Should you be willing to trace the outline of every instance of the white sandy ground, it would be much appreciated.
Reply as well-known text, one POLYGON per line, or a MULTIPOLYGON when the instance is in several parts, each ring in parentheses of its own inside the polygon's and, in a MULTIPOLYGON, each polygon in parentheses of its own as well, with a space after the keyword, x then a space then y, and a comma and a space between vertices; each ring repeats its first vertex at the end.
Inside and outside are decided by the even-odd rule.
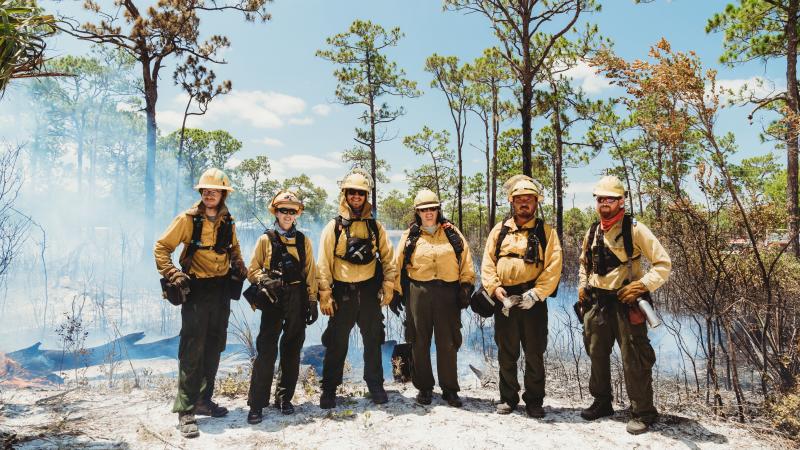
MULTIPOLYGON (((80 388, 0 388, 0 432, 17 434, 16 448, 118 448, 122 449, 183 448, 351 448, 355 449, 372 448, 654 448, 789 448, 791 443, 734 423, 692 419, 681 415, 665 414, 647 435, 631 436, 624 431, 628 413, 620 411, 612 417, 593 422, 582 421, 578 413, 589 401, 568 400, 572 395, 558 395, 556 386, 548 386, 548 396, 545 400, 546 419, 528 419, 522 406, 509 417, 494 414, 494 402, 498 396, 495 388, 480 388, 476 379, 462 381, 463 409, 448 407, 436 393, 431 406, 418 406, 414 400, 415 390, 411 384, 387 384, 390 403, 376 407, 365 396, 363 383, 346 384, 338 398, 339 407, 329 412, 318 408, 318 386, 306 388, 300 382, 295 397, 296 415, 285 417, 272 408, 266 408, 263 423, 253 426, 246 423, 247 408, 245 395, 232 398, 219 397, 218 401, 232 410, 226 418, 199 417, 200 438, 184 440, 176 428, 177 415, 170 412, 174 391, 174 377, 162 375, 177 364, 175 360, 161 359, 141 362, 136 366, 153 368, 139 377, 144 388, 132 388, 131 379, 119 379, 111 389, 99 378, 80 388)), ((86 372, 89 379, 101 372, 86 372)), ((124 376, 124 368, 117 374, 124 376)))

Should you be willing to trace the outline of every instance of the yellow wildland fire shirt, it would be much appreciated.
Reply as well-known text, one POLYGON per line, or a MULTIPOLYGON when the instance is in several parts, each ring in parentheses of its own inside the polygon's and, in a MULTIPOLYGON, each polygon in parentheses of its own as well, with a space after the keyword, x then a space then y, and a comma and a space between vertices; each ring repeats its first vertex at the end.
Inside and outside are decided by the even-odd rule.
MULTIPOLYGON (((272 254, 272 245, 268 235, 262 234, 256 243, 250 263, 248 267, 248 280, 253 284, 258 283, 262 275, 262 269, 270 270, 270 265, 272 254)), ((317 272, 313 257, 313 251, 311 242, 307 235, 305 237, 304 242, 305 252, 305 263, 304 270, 308 294, 315 297, 317 293, 317 272)), ((287 248, 288 253, 299 261, 299 254, 295 245, 296 241, 294 237, 288 238, 276 232, 278 236, 287 248)))
POLYGON ((542 225, 547 239, 547 249, 542 249, 539 245, 539 255, 543 255, 544 262, 539 264, 527 263, 521 258, 502 256, 511 253, 523 256, 527 248, 528 238, 528 232, 532 232, 537 219, 533 219, 525 224, 521 228, 516 226, 513 218, 509 218, 503 223, 498 223, 490 232, 485 246, 481 269, 481 281, 483 286, 489 294, 493 295, 497 287, 504 286, 512 286, 535 280, 534 291, 539 299, 546 299, 557 287, 560 280, 562 268, 562 251, 557 233, 553 228, 546 224, 542 225), (502 243, 499 261, 495 260, 495 250, 499 234, 503 224, 509 226, 509 231, 502 243))
MULTIPOLYGON (((587 278, 586 267, 586 252, 588 247, 589 231, 588 229, 583 241, 580 260, 579 279, 579 288, 584 288, 588 286, 609 290, 618 290, 623 286, 625 278, 631 281, 640 280, 649 291, 653 292, 666 282, 671 272, 671 259, 664 248, 649 228, 640 222, 632 226, 633 248, 632 274, 628 276, 626 263, 627 259, 622 236, 622 220, 620 220, 604 233, 603 240, 605 246, 623 263, 603 277, 594 272, 587 278), (646 257, 651 266, 650 270, 643 274, 641 256, 646 257)), ((599 224, 592 247, 596 246, 600 230, 599 224)))
MULTIPOLYGON (((171 255, 180 243, 184 244, 180 260, 184 258, 191 240, 193 231, 193 217, 200 213, 199 207, 202 202, 198 202, 195 206, 178 215, 155 244, 154 253, 157 269, 162 276, 166 277, 176 268, 173 263, 171 255)), ((213 248, 205 249, 198 249, 194 254, 189 273, 198 278, 209 278, 227 275, 232 261, 242 259, 241 252, 234 223, 232 233, 232 245, 230 256, 227 252, 222 254, 216 253, 213 248)), ((213 246, 223 218, 228 212, 227 206, 218 209, 217 218, 213 223, 204 217, 201 234, 201 247, 213 246)))
MULTIPOLYGON (((461 256, 461 262, 457 261, 455 252, 444 231, 443 227, 439 225, 433 235, 421 228, 421 233, 411 257, 409 264, 406 268, 410 279, 422 282, 436 280, 474 284, 475 275, 470 248, 462 233, 454 225, 453 228, 464 242, 464 249, 461 256)), ((395 290, 402 294, 400 279, 402 267, 405 256, 405 246, 410 230, 406 230, 402 235, 396 251, 395 265, 397 269, 397 274, 395 280, 395 290)))
MULTIPOLYGON (((364 281, 373 277, 375 273, 376 260, 364 265, 351 264, 340 257, 345 254, 347 238, 343 229, 337 246, 334 250, 336 221, 332 219, 322 230, 317 264, 318 282, 319 292, 330 291, 334 280, 343 282, 352 283, 364 281)), ((377 245, 383 268, 384 283, 392 283, 395 279, 395 267, 393 255, 393 250, 385 229, 380 222, 376 222, 379 233, 377 245)), ((350 226, 350 237, 369 238, 368 224, 362 220, 355 220, 350 226)), ((340 201, 339 214, 345 219, 350 219, 351 215, 350 209, 343 196, 340 201)), ((365 202, 362 219, 372 218, 371 204, 365 202)))

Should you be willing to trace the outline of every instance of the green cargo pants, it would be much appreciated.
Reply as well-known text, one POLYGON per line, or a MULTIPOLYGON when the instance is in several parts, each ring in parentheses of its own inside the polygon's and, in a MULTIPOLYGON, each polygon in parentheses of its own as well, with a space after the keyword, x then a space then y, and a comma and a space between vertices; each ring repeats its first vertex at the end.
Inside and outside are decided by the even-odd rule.
POLYGON ((261 409, 268 404, 274 373, 276 358, 280 347, 280 376, 276 393, 276 400, 291 401, 294 394, 299 373, 300 356, 305 337, 305 315, 308 298, 307 290, 304 283, 290 286, 278 304, 269 304, 261 313, 260 329, 256 342, 258 354, 253 364, 248 400, 248 405, 253 409, 261 409))
POLYGON ((459 286, 457 282, 448 283, 437 280, 422 282, 410 280, 408 293, 409 305, 408 311, 413 318, 413 331, 410 336, 414 366, 413 383, 418 390, 432 390, 434 385, 430 355, 431 339, 435 336, 438 381, 443 391, 456 392, 460 390, 457 373, 457 354, 462 342, 460 312, 457 297, 459 286))
POLYGON ((595 303, 584 317, 584 339, 585 347, 591 361, 591 374, 589 384, 590 393, 597 400, 611 402, 613 398, 611 382, 610 358, 615 340, 619 344, 627 393, 631 403, 631 409, 634 416, 646 419, 651 419, 658 415, 653 403, 652 376, 652 368, 655 362, 655 353, 648 339, 646 323, 632 325, 628 318, 628 310, 619 303, 615 294, 596 294, 592 296, 595 303))
MULTIPOLYGON (((525 391, 522 398, 527 406, 542 406, 545 393, 544 353, 547 347, 548 331, 548 314, 546 302, 537 302, 530 309, 524 310, 517 307, 511 307, 508 318, 500 312, 495 313, 495 341, 498 347, 500 401, 516 407, 519 402, 518 362, 521 346, 525 356, 524 385, 525 391)), ((528 288, 516 288, 512 286, 505 288, 509 295, 520 295, 528 288)))
POLYGON ((181 308, 182 325, 181 329, 178 356, 179 361, 178 392, 173 407, 173 412, 191 411, 199 399, 210 400, 213 393, 215 379, 219 364, 221 352, 225 349, 227 337, 227 329, 230 311, 230 302, 227 289, 227 277, 215 277, 207 279, 191 279, 190 284, 190 293, 186 302, 181 308))
POLYGON ((322 343, 326 349, 323 361, 322 388, 326 391, 334 391, 342 382, 344 364, 347 356, 350 333, 354 325, 358 324, 363 343, 364 379, 370 391, 383 388, 383 375, 381 346, 384 341, 385 335, 383 316, 378 298, 379 285, 374 278, 363 282, 353 283, 334 282, 333 297, 336 304, 335 314, 329 318, 327 327, 321 338, 322 343))

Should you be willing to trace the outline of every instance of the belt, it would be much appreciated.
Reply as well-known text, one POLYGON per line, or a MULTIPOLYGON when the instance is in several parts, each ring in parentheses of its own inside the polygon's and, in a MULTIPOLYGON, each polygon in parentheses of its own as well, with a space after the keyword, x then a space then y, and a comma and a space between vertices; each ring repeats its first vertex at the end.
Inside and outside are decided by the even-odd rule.
POLYGON ((507 295, 521 295, 535 286, 535 279, 530 281, 519 284, 510 286, 503 286, 503 289, 506 291, 507 295))
POLYGON ((227 274, 222 276, 209 277, 205 278, 196 278, 193 274, 191 277, 191 283, 200 286, 210 286, 227 283, 229 276, 227 274))
POLYGON ((589 286, 589 297, 588 304, 592 306, 598 303, 601 308, 603 308, 607 306, 616 305, 618 302, 617 290, 610 290, 589 286))
POLYGON ((346 289, 355 290, 367 285, 374 284, 376 281, 375 276, 366 280, 361 281, 357 282, 347 282, 334 279, 333 285, 337 288, 342 289, 346 289))
POLYGON ((458 287, 459 282, 457 281, 448 282, 443 280, 437 279, 430 280, 426 281, 421 281, 410 278, 409 279, 410 282, 421 284, 428 284, 437 286, 452 287, 458 287))

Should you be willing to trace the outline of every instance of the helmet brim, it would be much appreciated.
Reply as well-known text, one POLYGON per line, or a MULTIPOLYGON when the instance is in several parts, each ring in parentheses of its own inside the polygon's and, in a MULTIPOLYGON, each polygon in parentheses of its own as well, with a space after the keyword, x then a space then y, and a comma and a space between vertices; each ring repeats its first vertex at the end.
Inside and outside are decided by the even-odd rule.
POLYGON ((225 186, 208 184, 198 184, 194 186, 195 191, 196 190, 205 189, 217 189, 232 192, 235 190, 233 188, 229 186, 225 186))
POLYGON ((513 197, 524 195, 533 195, 537 197, 537 201, 541 203, 544 199, 544 196, 538 192, 534 190, 530 189, 521 189, 513 192, 509 197, 509 201, 513 201, 513 197))
POLYGON ((622 193, 615 191, 604 189, 597 189, 593 191, 593 196, 596 197, 616 197, 623 198, 625 197, 624 192, 622 193))

